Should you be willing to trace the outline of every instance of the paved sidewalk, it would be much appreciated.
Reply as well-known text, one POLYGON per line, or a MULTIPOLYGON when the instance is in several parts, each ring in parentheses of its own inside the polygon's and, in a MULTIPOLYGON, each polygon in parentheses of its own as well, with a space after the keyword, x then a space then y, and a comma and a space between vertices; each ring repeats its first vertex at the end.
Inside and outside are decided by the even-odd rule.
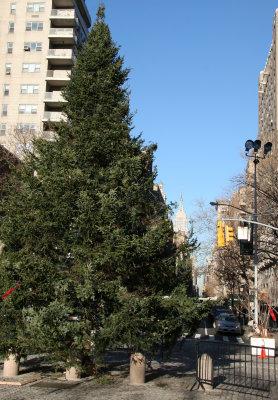
MULTIPOLYGON (((129 365, 127 351, 123 349, 113 352, 109 352, 106 361, 107 366, 102 376, 98 378, 92 377, 82 379, 76 382, 66 382, 63 372, 54 372, 44 360, 33 357, 26 362, 21 364, 21 372, 17 380, 37 379, 36 381, 20 386, 0 385, 0 400, 7 400, 218 400, 222 399, 229 400, 261 400, 269 397, 269 393, 239 393, 235 391, 231 391, 231 387, 216 389, 209 391, 197 390, 189 391, 195 381, 195 350, 194 341, 187 341, 186 345, 181 347, 177 345, 169 361, 159 359, 155 360, 147 367, 146 376, 146 385, 129 385, 129 365)), ((0 384, 5 379, 0 377, 0 384)))

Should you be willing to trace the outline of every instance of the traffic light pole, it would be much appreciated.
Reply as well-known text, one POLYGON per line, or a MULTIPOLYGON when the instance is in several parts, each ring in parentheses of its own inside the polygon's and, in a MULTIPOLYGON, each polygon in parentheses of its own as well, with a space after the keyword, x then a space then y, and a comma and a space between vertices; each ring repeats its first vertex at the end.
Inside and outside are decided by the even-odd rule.
POLYGON ((245 146, 246 156, 250 158, 254 158, 254 220, 255 224, 254 229, 254 285, 254 313, 255 327, 258 328, 258 255, 257 220, 257 178, 256 174, 257 170, 257 164, 259 163, 259 159, 265 159, 267 154, 271 151, 272 147, 272 142, 267 142, 264 146, 264 150, 263 157, 258 157, 258 152, 261 147, 261 141, 259 140, 251 141, 253 140, 246 140, 245 146), (253 154, 251 155, 248 154, 251 149, 253 149, 253 154))
MULTIPOLYGON (((254 283, 254 315, 255 327, 258 328, 258 265, 258 244, 257 229, 258 225, 262 225, 267 226, 275 230, 278 230, 278 228, 259 223, 257 221, 257 164, 259 163, 259 159, 265 159, 267 154, 271 151, 272 147, 272 142, 267 142, 264 146, 264 150, 263 157, 259 157, 257 154, 261 147, 261 141, 259 140, 251 141, 253 140, 247 140, 245 144, 246 157, 254 158, 254 213, 249 212, 241 209, 230 204, 221 204, 217 202, 210 202, 211 205, 216 207, 220 205, 225 206, 231 207, 245 212, 245 213, 253 215, 254 221, 246 221, 254 224, 254 283), (248 154, 251 149, 253 149, 253 154, 251 155, 248 154)), ((246 220, 240 219, 223 219, 221 220, 233 220, 244 221, 246 220)))
POLYGON ((258 222, 251 220, 247 220, 240 218, 221 218, 221 221, 234 221, 245 222, 249 224, 264 226, 272 229, 278 231, 278 227, 276 227, 269 225, 258 222))

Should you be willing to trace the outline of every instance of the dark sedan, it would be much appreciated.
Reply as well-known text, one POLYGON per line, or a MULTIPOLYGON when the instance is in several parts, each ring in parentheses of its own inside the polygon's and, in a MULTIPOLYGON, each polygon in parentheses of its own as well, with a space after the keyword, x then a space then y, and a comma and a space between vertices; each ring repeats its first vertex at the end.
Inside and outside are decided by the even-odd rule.
POLYGON ((217 332, 226 333, 230 333, 241 334, 242 332, 241 324, 240 323, 235 315, 228 313, 226 314, 220 314, 216 321, 216 326, 217 332))

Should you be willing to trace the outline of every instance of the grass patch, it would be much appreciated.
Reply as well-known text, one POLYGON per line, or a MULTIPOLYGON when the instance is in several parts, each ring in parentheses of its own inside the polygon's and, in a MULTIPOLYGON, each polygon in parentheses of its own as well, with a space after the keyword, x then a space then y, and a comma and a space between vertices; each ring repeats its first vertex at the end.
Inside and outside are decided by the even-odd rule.
POLYGON ((105 375, 101 375, 97 377, 96 380, 95 380, 97 384, 106 385, 110 385, 114 383, 114 379, 112 377, 105 375))
POLYGON ((155 386, 162 388, 164 388, 168 386, 168 384, 167 383, 159 382, 155 384, 157 385, 155 386))

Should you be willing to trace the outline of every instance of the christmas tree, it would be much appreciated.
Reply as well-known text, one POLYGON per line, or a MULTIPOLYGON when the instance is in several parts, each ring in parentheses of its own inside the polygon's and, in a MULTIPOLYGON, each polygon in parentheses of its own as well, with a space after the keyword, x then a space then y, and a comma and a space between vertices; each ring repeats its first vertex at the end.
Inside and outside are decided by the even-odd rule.
POLYGON ((73 69, 69 83, 64 91, 66 121, 53 126, 55 141, 36 139, 7 188, 7 194, 1 203, 1 216, 0 237, 4 247, 0 258, 1 288, 2 293, 20 283, 14 292, 3 300, 0 312, 0 352, 4 357, 10 352, 21 355, 41 350, 57 360, 82 366, 91 355, 103 352, 107 346, 115 347, 126 342, 135 350, 150 351, 159 346, 163 337, 170 346, 185 328, 193 329, 201 318, 201 312, 186 295, 188 280, 177 262, 178 252, 183 252, 183 261, 189 256, 195 244, 191 242, 177 250, 173 242, 172 224, 168 216, 169 208, 158 199, 153 189, 154 180, 153 163, 155 145, 145 146, 141 137, 132 136, 132 114, 129 106, 128 71, 104 19, 104 7, 100 5, 95 23, 73 69))

